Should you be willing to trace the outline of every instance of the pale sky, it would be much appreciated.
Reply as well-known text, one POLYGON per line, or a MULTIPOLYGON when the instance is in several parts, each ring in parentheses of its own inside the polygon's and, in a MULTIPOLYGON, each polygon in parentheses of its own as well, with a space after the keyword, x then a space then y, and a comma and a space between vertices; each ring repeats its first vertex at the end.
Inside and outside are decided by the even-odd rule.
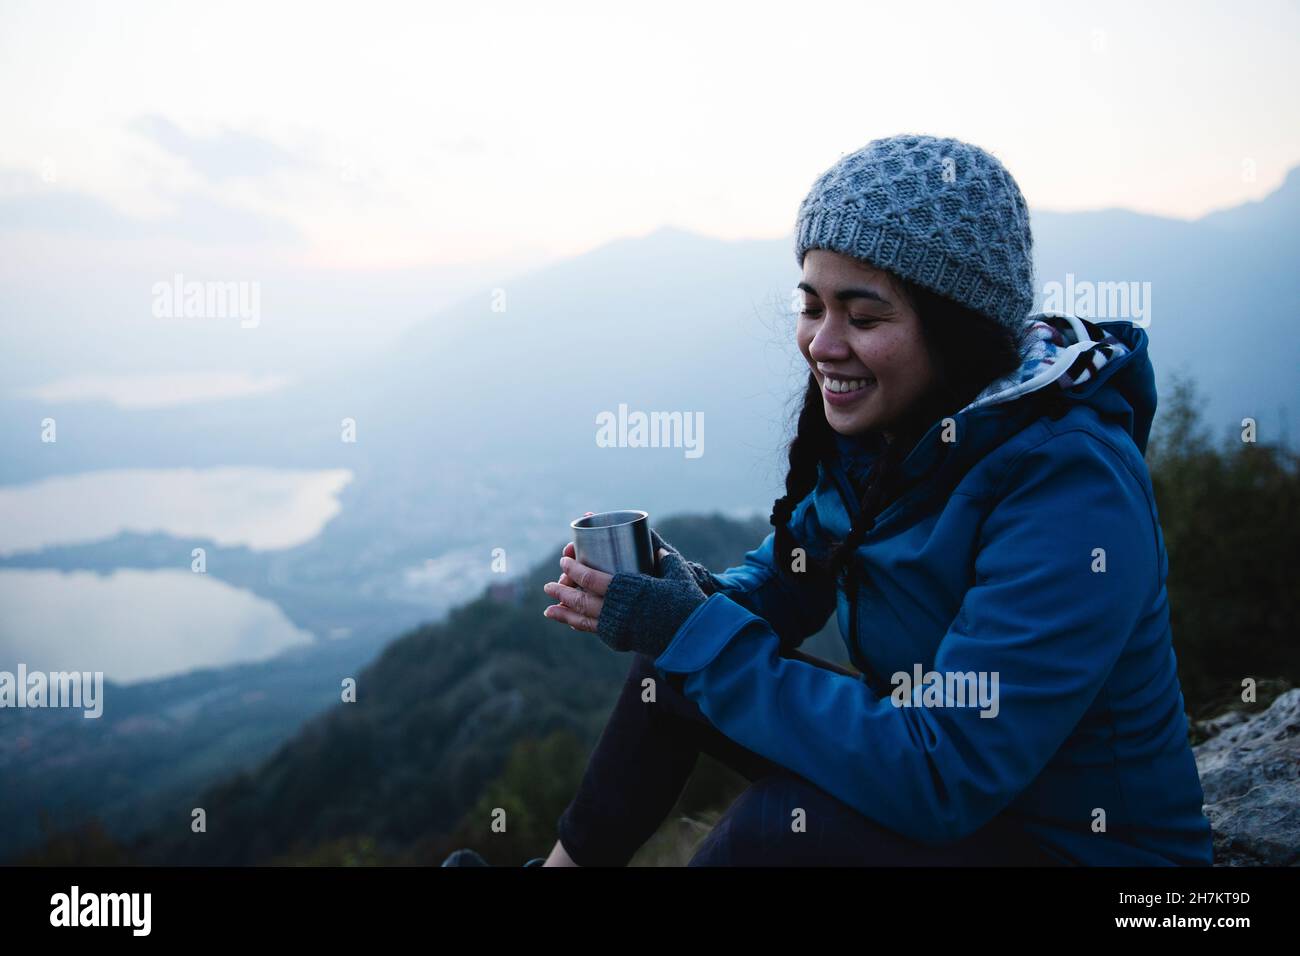
POLYGON ((37 227, 66 192, 102 205, 57 206, 68 241, 111 239, 135 220, 226 231, 220 241, 239 247, 255 223, 279 259, 308 267, 381 268, 574 255, 611 239, 671 225, 723 239, 774 238, 789 232, 800 200, 820 171, 874 137, 907 131, 953 136, 979 144, 1002 158, 1035 209, 1074 210, 1120 207, 1186 219, 1268 194, 1299 159, 1300 13, 1296 3, 816 3, 474 3, 322 3, 0 4, 0 200, 30 200, 37 227))

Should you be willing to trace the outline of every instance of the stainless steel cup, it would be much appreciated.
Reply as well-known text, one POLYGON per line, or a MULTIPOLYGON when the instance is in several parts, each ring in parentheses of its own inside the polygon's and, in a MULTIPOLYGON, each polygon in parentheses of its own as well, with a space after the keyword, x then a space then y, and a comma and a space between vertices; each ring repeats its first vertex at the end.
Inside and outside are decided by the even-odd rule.
POLYGON ((583 564, 613 574, 620 571, 654 574, 656 565, 647 512, 638 510, 619 510, 587 515, 571 522, 576 559, 583 564))

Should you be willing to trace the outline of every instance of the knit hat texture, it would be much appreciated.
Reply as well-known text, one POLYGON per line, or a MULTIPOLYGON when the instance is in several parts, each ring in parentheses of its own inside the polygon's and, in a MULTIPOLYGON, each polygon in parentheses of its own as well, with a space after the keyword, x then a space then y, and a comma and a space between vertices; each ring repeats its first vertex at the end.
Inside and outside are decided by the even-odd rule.
POLYGON ((799 208, 795 231, 796 262, 802 267, 806 250, 819 247, 864 260, 995 319, 1015 332, 1020 332, 1033 304, 1032 238, 1027 205, 1015 180, 997 159, 979 147, 955 139, 907 134, 878 139, 845 156, 819 176, 799 208))

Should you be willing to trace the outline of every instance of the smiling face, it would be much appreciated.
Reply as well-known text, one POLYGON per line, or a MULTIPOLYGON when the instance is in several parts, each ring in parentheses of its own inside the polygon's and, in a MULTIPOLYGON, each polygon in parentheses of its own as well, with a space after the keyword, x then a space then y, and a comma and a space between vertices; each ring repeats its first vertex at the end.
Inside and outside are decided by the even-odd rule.
POLYGON ((934 366, 922 335, 920 319, 891 275, 860 260, 828 250, 812 248, 804 257, 802 281, 797 285, 805 297, 796 328, 797 343, 821 387, 826 420, 836 432, 849 437, 877 430, 887 433, 917 407, 936 381, 934 366))

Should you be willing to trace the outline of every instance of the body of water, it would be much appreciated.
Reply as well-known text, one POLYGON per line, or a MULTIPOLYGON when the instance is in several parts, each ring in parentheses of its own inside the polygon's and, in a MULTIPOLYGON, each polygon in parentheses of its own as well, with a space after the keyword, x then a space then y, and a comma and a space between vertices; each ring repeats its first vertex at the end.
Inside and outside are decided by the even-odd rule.
MULTIPOLYGON (((14 671, 20 661, 31 670, 103 671, 107 679, 123 682, 151 679, 191 670, 265 659, 291 646, 312 641, 313 635, 294 626, 277 604, 190 567, 188 557, 180 568, 163 570, 118 569, 109 574, 25 568, 0 569, 0 670, 14 671)), ((302 470, 248 467, 218 467, 198 469, 116 469, 53 477, 19 485, 0 486, 0 555, 39 553, 48 547, 96 543, 127 532, 168 534, 185 542, 211 541, 226 547, 246 546, 256 551, 290 548, 313 539, 340 510, 338 495, 353 477, 348 469, 302 470)))
POLYGON ((124 531, 169 534, 179 538, 210 539, 221 546, 247 545, 252 551, 290 548, 312 539, 340 509, 338 494, 353 479, 350 469, 302 470, 235 466, 210 468, 114 469, 53 477, 18 485, 0 486, 0 555, 37 551, 53 546, 81 544, 110 539, 124 531))
POLYGON ((312 635, 294 626, 276 604, 206 574, 180 570, 120 570, 104 575, 88 571, 0 569, 0 669, 14 672, 21 661, 29 670, 103 671, 106 679, 125 683, 171 675, 202 667, 213 667, 268 658, 289 647, 313 641, 312 635))

